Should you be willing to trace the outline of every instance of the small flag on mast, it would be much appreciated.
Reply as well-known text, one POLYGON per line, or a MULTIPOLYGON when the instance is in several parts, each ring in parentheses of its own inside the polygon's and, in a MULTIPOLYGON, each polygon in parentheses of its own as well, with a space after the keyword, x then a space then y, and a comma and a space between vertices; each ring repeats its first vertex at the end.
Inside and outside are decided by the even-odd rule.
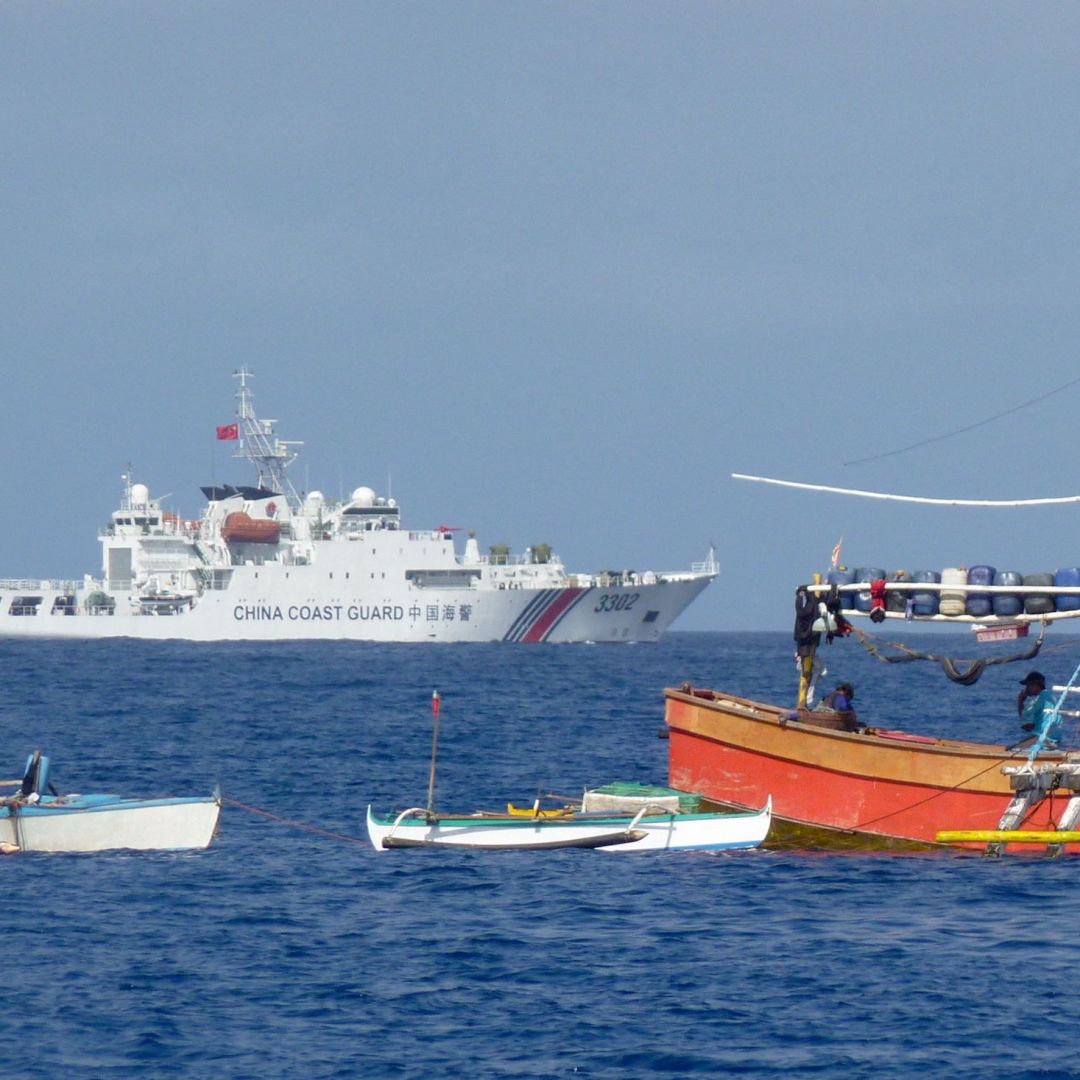
POLYGON ((216 431, 216 438, 220 441, 233 441, 238 440, 238 424, 232 422, 232 424, 217 426, 216 431))
POLYGON ((831 569, 835 569, 839 563, 842 541, 842 536, 833 549, 831 555, 831 569))

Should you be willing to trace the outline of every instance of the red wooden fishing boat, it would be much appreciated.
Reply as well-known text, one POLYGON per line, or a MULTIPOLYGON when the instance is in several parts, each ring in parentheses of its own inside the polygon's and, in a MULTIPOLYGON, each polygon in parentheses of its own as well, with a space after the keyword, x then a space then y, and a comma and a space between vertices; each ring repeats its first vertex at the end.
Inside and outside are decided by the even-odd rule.
MULTIPOLYGON (((801 671, 795 709, 787 709, 685 684, 665 691, 670 785, 740 809, 761 805, 765 793, 773 798, 773 837, 855 846, 903 846, 958 842, 990 851, 1025 850, 1040 842, 1048 853, 1080 852, 1080 753, 1045 749, 1049 727, 1067 713, 1060 709, 1066 694, 1080 692, 1080 664, 1047 715, 1041 714, 1039 731, 1032 747, 1006 747, 869 728, 848 731, 835 713, 809 710, 818 642, 855 632, 844 616, 865 615, 871 620, 971 624, 984 641, 1026 638, 1028 623, 1041 623, 1039 639, 1022 655, 981 659, 961 669, 953 660, 895 645, 902 655, 887 657, 876 645, 870 649, 884 661, 937 660, 952 681, 970 685, 986 666, 1034 658, 1050 622, 1080 617, 1080 567, 1039 575, 1002 574, 987 565, 914 575, 865 567, 849 572, 839 565, 840 543, 832 550, 831 571, 796 589, 794 638, 801 671), (992 834, 976 841, 971 833, 992 834)), ((1080 501, 1080 497, 1024 500, 937 499, 830 487, 733 473, 736 478, 828 493, 919 503, 997 507, 1080 501)))
MULTIPOLYGON (((677 789, 699 792, 711 801, 742 809, 758 807, 772 795, 775 839, 833 846, 888 847, 934 844, 939 833, 950 830, 997 830, 1031 766, 1027 765, 1028 751, 870 728, 855 732, 834 729, 831 714, 786 709, 714 691, 686 686, 665 690, 669 751, 669 784, 677 789)), ((1065 811, 1076 789, 1065 786, 1080 767, 1080 754, 1042 751, 1035 766, 1046 789, 1025 808, 1016 828, 1033 832, 1072 828, 1065 811)), ((1080 853, 1080 845, 1069 843, 1064 850, 1080 853)), ((964 845, 984 849, 986 843, 964 845)))

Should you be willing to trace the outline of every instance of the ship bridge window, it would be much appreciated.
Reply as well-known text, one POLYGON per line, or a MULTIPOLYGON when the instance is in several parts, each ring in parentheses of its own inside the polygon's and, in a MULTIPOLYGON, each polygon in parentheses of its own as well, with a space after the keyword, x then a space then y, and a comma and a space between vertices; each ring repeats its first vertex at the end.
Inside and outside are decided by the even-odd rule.
POLYGON ((427 588, 469 588, 481 575, 481 570, 465 569, 439 569, 405 570, 405 579, 418 587, 427 588))
POLYGON ((40 596, 16 596, 12 601, 10 608, 10 614, 15 616, 36 615, 38 612, 38 608, 44 598, 40 596))

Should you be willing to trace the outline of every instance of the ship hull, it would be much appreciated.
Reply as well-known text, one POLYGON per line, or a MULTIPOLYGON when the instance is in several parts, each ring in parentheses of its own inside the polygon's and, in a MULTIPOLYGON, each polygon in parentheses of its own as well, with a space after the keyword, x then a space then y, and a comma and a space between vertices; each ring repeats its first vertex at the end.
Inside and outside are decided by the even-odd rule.
MULTIPOLYGON (((665 716, 669 738, 669 782, 672 787, 698 793, 718 803, 748 810, 772 795, 777 835, 837 846, 932 845, 941 830, 995 830, 1014 793, 1002 767, 1022 764, 1027 754, 1002 747, 908 735, 900 732, 860 733, 833 730, 791 719, 791 711, 707 690, 665 690, 665 716)), ((1044 800, 1023 824, 1029 830, 1053 829, 1068 797, 1044 800)))
POLYGON ((0 637, 95 639, 116 637, 210 641, 344 640, 382 642, 474 642, 561 643, 654 642, 707 585, 712 575, 702 574, 638 585, 525 589, 482 588, 430 589, 411 587, 367 591, 326 588, 326 574, 313 567, 237 567, 227 589, 205 591, 202 595, 132 611, 138 600, 116 592, 113 613, 89 614, 82 597, 69 586, 36 589, 32 615, 12 613, 26 610, 27 589, 0 588, 0 637), (58 598, 74 595, 74 603, 58 606, 58 598))

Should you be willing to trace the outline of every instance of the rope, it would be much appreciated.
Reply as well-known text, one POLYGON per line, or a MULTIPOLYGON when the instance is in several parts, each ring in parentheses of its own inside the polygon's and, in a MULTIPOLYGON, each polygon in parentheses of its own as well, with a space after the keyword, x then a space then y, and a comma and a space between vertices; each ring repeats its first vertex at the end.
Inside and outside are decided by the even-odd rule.
POLYGON ((878 817, 861 822, 852 827, 850 831, 854 832, 925 804, 945 794, 958 790, 993 769, 999 767, 1009 760, 1013 760, 1011 756, 998 759, 979 771, 949 788, 945 788, 908 805, 889 812, 878 817))
POLYGON ((854 627, 853 631, 863 648, 881 662, 893 664, 924 660, 938 662, 949 679, 963 685, 973 685, 987 667, 1031 659, 1038 654, 1043 644, 1047 623, 1043 620, 1038 639, 1028 650, 1021 654, 999 657, 979 658, 973 661, 959 661, 967 665, 962 669, 957 666, 958 662, 949 657, 942 657, 912 649, 898 642, 884 642, 903 655, 890 656, 883 653, 866 632, 854 627))
POLYGON ((1046 399, 1080 383, 1080 378, 1075 378, 1030 400, 1011 407, 995 415, 975 422, 943 434, 923 439, 907 446, 865 457, 850 460, 842 463, 846 466, 879 460, 883 458, 902 454, 932 443, 945 440, 994 422, 1046 399))
MULTIPOLYGON (((923 805, 947 793, 958 790, 991 770, 1000 766, 1009 761, 1014 760, 1011 756, 997 759, 985 768, 979 771, 949 788, 945 788, 906 806, 882 815, 876 818, 863 821, 852 827, 852 832, 880 822, 901 813, 905 813, 915 807, 923 805)), ((1036 809, 1037 803, 1029 809, 1028 813, 1020 824, 1026 823, 1036 809)), ((1065 743, 1066 747, 1075 743, 1075 733, 1072 743, 1065 743)), ((1080 732, 1080 719, 1076 729, 1080 732)), ((1053 792, 1049 792, 1049 797, 1053 799, 1053 792)))
POLYGON ((347 842, 368 845, 369 842, 365 839, 335 832, 302 822, 285 818, 268 811, 243 803, 229 797, 222 795, 221 802, 256 815, 261 816, 295 829, 347 842))

